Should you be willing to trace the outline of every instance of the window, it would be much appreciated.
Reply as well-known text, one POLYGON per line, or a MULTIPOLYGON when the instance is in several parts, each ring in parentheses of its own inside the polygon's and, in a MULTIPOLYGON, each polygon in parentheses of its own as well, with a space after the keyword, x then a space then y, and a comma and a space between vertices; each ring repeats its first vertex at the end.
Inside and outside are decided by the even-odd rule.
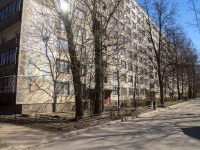
POLYGON ((122 1, 118 4, 122 7, 124 7, 124 3, 122 1))
POLYGON ((127 27, 126 29, 126 33, 130 36, 131 36, 131 29, 127 27))
POLYGON ((121 66, 124 68, 126 68, 126 61, 122 60, 121 62, 121 66))
POLYGON ((11 49, 11 50, 4 52, 0 54, 0 66, 3 66, 13 64, 15 63, 16 55, 16 49, 11 49))
POLYGON ((113 50, 117 50, 117 45, 113 45, 112 48, 113 50))
POLYGON ((85 13, 81 10, 80 9, 76 9, 75 16, 80 19, 83 20, 85 19, 85 13))
POLYGON ((104 77, 103 80, 104 78, 104 83, 108 83, 108 79, 105 75, 104 77))
POLYGON ((128 63, 128 69, 129 71, 133 71, 133 68, 132 63, 128 63))
POLYGON ((85 99, 87 98, 87 91, 86 84, 82 84, 81 86, 82 90, 82 98, 85 99))
POLYGON ((76 31, 75 29, 75 34, 80 37, 86 37, 86 33, 85 29, 81 27, 77 27, 76 31))
POLYGON ((15 59, 16 55, 15 57, 16 53, 16 49, 13 49, 9 51, 9 64, 14 64, 15 63, 15 59))
POLYGON ((132 28, 135 29, 136 29, 136 23, 134 22, 132 22, 132 28))
POLYGON ((138 71, 138 66, 136 65, 134 69, 137 74, 138 71))
POLYGON ((144 64, 147 65, 147 59, 144 58, 143 61, 144 64))
POLYGON ((134 2, 131 2, 131 6, 134 10, 135 9, 135 5, 134 2))
POLYGON ((136 83, 138 83, 138 77, 136 77, 135 80, 136 83))
POLYGON ((69 83, 62 82, 58 82, 56 85, 57 94, 64 95, 70 95, 70 87, 69 83))
POLYGON ((145 79, 145 85, 148 86, 148 82, 149 83, 147 79, 145 79))
POLYGON ((65 26, 62 20, 63 19, 58 19, 58 23, 57 26, 58 24, 58 29, 63 29, 64 31, 65 27, 65 26))
POLYGON ((132 44, 131 40, 128 39, 127 41, 127 45, 129 48, 132 44))
POLYGON ((133 48, 136 49, 137 49, 137 44, 135 43, 133 43, 133 48))
POLYGON ((133 95, 133 88, 129 88, 129 95, 133 95))
POLYGON ((61 60, 56 60, 56 70, 59 72, 66 73, 70 73, 70 66, 69 62, 61 60))
POLYGON ((124 24, 120 22, 119 25, 119 29, 124 30, 125 30, 125 25, 124 24))
POLYGON ((15 77, 13 76, 8 76, 10 77, 6 77, 0 78, 0 93, 13 93, 14 91, 14 87, 15 83, 14 85, 15 79, 15 77))
POLYGON ((140 89, 140 95, 145 95, 145 90, 144 89, 140 89))
POLYGON ((125 43, 125 36, 121 35, 120 36, 120 42, 125 43))
POLYGON ((117 81, 117 72, 113 72, 113 81, 117 81))
POLYGON ((119 11, 119 18, 124 19, 124 13, 121 11, 119 11))
POLYGON ((7 6, 9 7, 9 12, 8 10, 9 16, 12 12, 12 3, 11 3, 7 6))
POLYGON ((117 38, 118 36, 118 35, 117 31, 115 31, 113 30, 111 34, 113 35, 110 35, 114 38, 117 38))
POLYGON ((136 89, 135 91, 137 96, 139 96, 139 89, 136 89))
POLYGON ((123 47, 121 50, 121 55, 126 56, 126 51, 123 47))
POLYGON ((117 87, 113 87, 113 93, 112 91, 113 95, 118 95, 118 92, 117 87))
POLYGON ((5 9, 2 9, 0 12, 0 21, 3 21, 4 19, 5 9))
POLYGON ((142 52, 142 47, 140 46, 138 46, 138 52, 142 52))
POLYGON ((136 11, 138 15, 140 12, 138 7, 136 7, 136 11))
POLYGON ((126 22, 127 24, 131 24, 130 18, 128 17, 126 17, 126 22))
POLYGON ((81 65, 80 68, 80 73, 82 76, 86 75, 87 70, 87 66, 85 65, 81 65))
POLYGON ((16 0, 16 11, 20 11, 20 0, 16 0))
POLYGON ((123 96, 127 95, 127 88, 123 88, 119 89, 121 90, 121 96, 123 96))
POLYGON ((5 9, 5 20, 8 16, 8 5, 5 9))
POLYGON ((143 58, 139 56, 138 58, 138 62, 142 63, 143 58))
POLYGON ((127 51, 127 57, 131 59, 132 59, 132 52, 131 51, 127 51))
POLYGON ((117 19, 115 18, 111 18, 110 20, 111 24, 116 24, 117 23, 117 19))
POLYGON ((76 45, 75 50, 78 56, 79 55, 80 56, 81 55, 82 56, 86 56, 86 48, 84 46, 77 44, 76 45))
POLYGON ((140 77, 140 84, 143 84, 144 82, 144 78, 142 77, 140 77))
POLYGON ((134 18, 136 17, 134 12, 132 10, 132 18, 136 19, 134 18))
POLYGON ((133 80, 133 76, 132 75, 128 75, 128 82, 131 82, 132 84, 133 80))
POLYGON ((122 82, 126 82, 126 75, 124 74, 121 75, 121 80, 122 82))
POLYGON ((140 23, 141 20, 138 16, 137 18, 137 23, 141 24, 140 23))
POLYGON ((135 40, 137 38, 137 34, 134 32, 132 32, 132 36, 135 40))
POLYGON ((66 40, 62 39, 59 39, 58 37, 57 45, 57 49, 62 50, 68 51, 68 42, 66 40))
POLYGON ((0 21, 2 21, 6 19, 7 18, 12 14, 13 10, 16 11, 20 11, 20 0, 15 0, 17 1, 14 1, 6 6, 2 9, 0 11, 0 21), (12 4, 16 3, 15 4, 15 5, 12 4), (14 5, 15 7, 16 8, 13 7, 14 5))
POLYGON ((115 58, 113 58, 113 64, 116 65, 119 63, 119 59, 115 58))
POLYGON ((127 5, 126 7, 126 11, 129 15, 130 13, 130 9, 127 5))

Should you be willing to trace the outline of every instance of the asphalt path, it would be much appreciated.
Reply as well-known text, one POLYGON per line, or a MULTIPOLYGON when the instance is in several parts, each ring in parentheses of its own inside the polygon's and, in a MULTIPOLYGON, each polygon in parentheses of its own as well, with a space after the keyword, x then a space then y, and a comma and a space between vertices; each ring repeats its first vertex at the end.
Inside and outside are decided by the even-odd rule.
POLYGON ((159 111, 155 113, 140 117, 135 119, 120 123, 114 124, 98 129, 90 131, 67 139, 63 138, 56 141, 35 147, 29 148, 31 150, 90 150, 200 150, 200 100, 194 100, 180 105, 171 107, 168 109, 159 109, 159 111))

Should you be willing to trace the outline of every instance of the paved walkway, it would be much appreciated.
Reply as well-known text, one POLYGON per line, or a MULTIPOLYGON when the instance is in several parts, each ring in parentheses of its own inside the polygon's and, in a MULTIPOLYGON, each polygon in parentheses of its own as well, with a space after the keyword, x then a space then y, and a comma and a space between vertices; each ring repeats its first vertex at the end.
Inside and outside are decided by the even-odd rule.
POLYGON ((13 125, 9 124, 0 123, 0 149, 11 150, 21 150, 25 148, 43 144, 44 143, 52 142, 53 141, 58 139, 59 137, 54 134, 50 132, 46 132, 26 127, 13 125))
MULTIPOLYGON (((187 103, 170 107, 169 109, 161 109, 157 112, 146 115, 143 115, 136 119, 121 123, 108 125, 102 128, 93 130, 90 129, 89 131, 80 135, 67 138, 69 134, 57 135, 50 132, 46 132, 25 127, 19 126, 11 125, 0 123, 0 146, 2 142, 4 145, 8 145, 8 147, 0 147, 0 149, 9 150, 20 150, 24 149, 33 150, 56 150, 54 149, 63 150, 67 149, 72 150, 125 150, 123 149, 132 150, 200 150, 200 100, 196 101, 191 101, 187 103)), ((73 134, 77 134, 77 131, 73 133, 73 134)))

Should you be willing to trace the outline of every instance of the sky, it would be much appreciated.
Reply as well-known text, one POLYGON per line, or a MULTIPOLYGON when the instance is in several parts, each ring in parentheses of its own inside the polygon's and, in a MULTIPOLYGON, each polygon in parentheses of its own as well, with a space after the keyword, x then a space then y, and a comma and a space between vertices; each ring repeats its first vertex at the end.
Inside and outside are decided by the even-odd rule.
MULTIPOLYGON (((195 46, 194 47, 198 50, 199 56, 200 58, 200 35, 199 31, 195 27, 190 24, 195 23, 196 23, 195 17, 195 13, 189 9, 193 6, 189 3, 189 0, 168 0, 170 1, 177 4, 177 15, 178 15, 176 19, 177 19, 177 23, 179 23, 184 29, 188 37, 189 38, 190 38, 195 46)), ((200 0, 193 0, 196 2, 196 6, 200 9, 200 0)), ((140 0, 138 0, 136 1, 140 3, 140 0)))
MULTIPOLYGON (((197 48, 199 53, 200 53, 200 34, 196 27, 195 27, 190 24, 195 23, 196 23, 195 16, 194 12, 190 10, 191 4, 187 3, 190 1, 188 0, 172 0, 172 1, 177 3, 177 14, 178 12, 177 22, 181 24, 182 27, 183 25, 184 30, 187 34, 188 36, 193 42, 195 44, 195 48, 197 48)), ((199 2, 196 2, 196 5, 199 9, 200 7, 200 0, 197 1, 199 2)))

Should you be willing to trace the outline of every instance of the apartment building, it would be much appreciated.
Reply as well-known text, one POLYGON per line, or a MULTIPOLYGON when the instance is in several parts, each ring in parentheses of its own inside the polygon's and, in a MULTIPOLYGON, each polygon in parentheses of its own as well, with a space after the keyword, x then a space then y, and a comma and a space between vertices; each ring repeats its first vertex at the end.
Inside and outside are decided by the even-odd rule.
MULTIPOLYGON (((58 12, 52 9, 53 5, 44 0, 4 0, 0 2, 0 96, 0 113, 8 112, 13 113, 44 112, 48 112, 52 111, 52 104, 56 102, 57 111, 66 111, 74 108, 75 101, 72 76, 70 68, 70 57, 66 52, 68 48, 68 44, 64 26, 62 20, 59 19, 58 12), (56 93, 56 101, 54 98, 56 93)), ((110 30, 110 42, 116 43, 106 47, 105 54, 103 58, 105 62, 104 85, 104 101, 106 105, 117 104, 118 97, 121 102, 129 102, 133 100, 133 94, 135 89, 137 99, 149 99, 152 92, 154 98, 158 96, 159 92, 157 84, 157 75, 153 67, 147 57, 142 53, 146 50, 148 43, 148 34, 145 32, 146 14, 134 0, 124 0, 120 5, 116 12, 111 19, 108 30, 110 30)), ((94 58, 93 47, 89 40, 92 35, 86 20, 87 14, 81 4, 77 3, 76 9, 73 13, 75 18, 74 31, 77 55, 82 64, 81 70, 82 78, 83 100, 86 102, 94 100, 94 58)), ((155 25, 154 39, 156 40, 158 32, 155 25)), ((75 2, 71 1, 69 8, 75 5, 75 2)))
POLYGON ((19 51, 20 39, 20 35, 21 19, 22 13, 21 9, 22 7, 22 3, 18 0, 5 0, 0 2, 0 104, 6 104, 15 105, 16 103, 16 86, 18 67, 18 59, 19 51))

